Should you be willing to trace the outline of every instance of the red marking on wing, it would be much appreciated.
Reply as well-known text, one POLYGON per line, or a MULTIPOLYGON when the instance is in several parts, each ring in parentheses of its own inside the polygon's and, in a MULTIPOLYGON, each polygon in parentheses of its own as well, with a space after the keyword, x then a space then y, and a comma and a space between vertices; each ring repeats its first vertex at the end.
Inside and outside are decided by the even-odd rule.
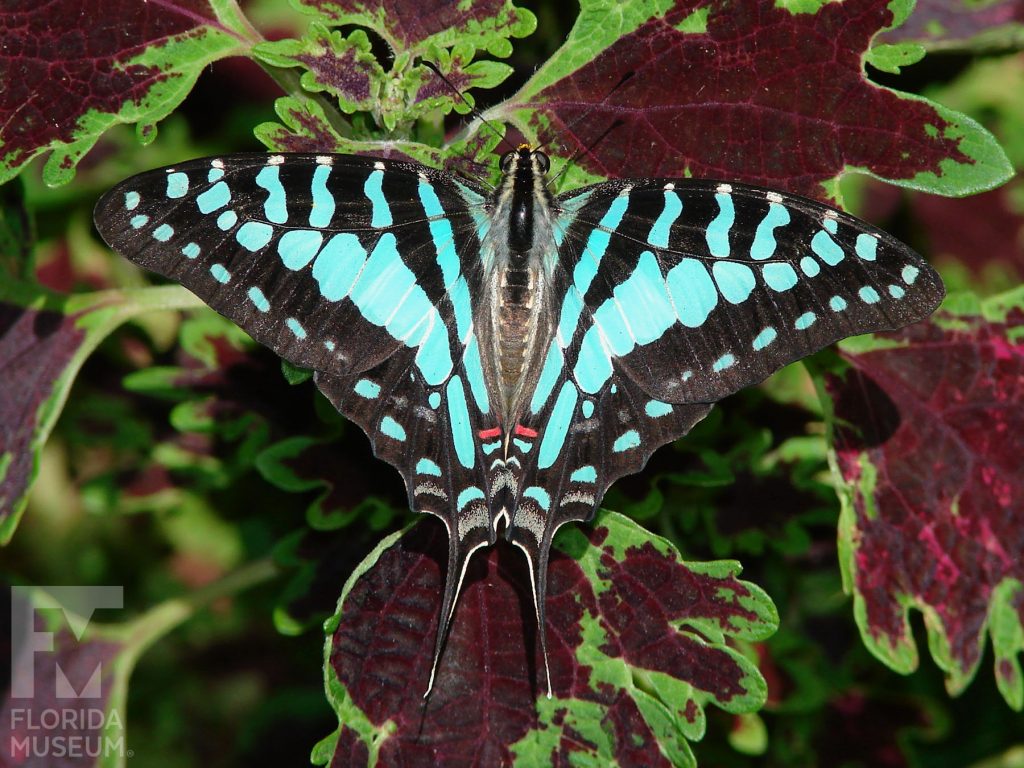
POLYGON ((528 428, 522 425, 517 424, 514 430, 514 434, 522 436, 532 438, 536 438, 538 434, 536 430, 528 428))
POLYGON ((501 433, 500 427, 495 427, 493 428, 479 431, 478 436, 482 439, 487 439, 499 436, 501 433))

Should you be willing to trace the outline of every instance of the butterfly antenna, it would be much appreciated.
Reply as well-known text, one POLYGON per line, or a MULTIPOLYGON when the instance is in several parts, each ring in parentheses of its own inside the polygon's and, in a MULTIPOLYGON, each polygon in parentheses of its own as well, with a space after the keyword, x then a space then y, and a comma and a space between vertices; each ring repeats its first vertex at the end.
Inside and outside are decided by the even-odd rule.
POLYGON ((477 118, 485 125, 505 144, 512 150, 516 149, 515 145, 506 138, 503 133, 499 131, 497 127, 485 118, 478 108, 468 100, 466 96, 443 74, 436 65, 429 61, 421 59, 420 63, 435 73, 470 110, 470 114, 477 118))
POLYGON ((589 153, 614 130, 624 124, 624 120, 616 119, 604 132, 588 145, 580 148, 571 156, 567 158, 560 171, 553 177, 549 180, 548 184, 554 188, 557 184, 558 180, 564 175, 578 158, 589 153))
MULTIPOLYGON (((616 84, 602 97, 600 101, 594 104, 585 112, 566 127, 564 132, 571 132, 582 122, 588 118, 598 108, 604 105, 613 94, 626 83, 636 75, 633 71, 625 73, 616 84)), ((538 146, 535 150, 542 150, 554 140, 554 136, 552 138, 538 146)), ((602 140, 612 129, 608 129, 599 137, 598 141, 602 140)), ((598 142, 594 142, 583 151, 589 152, 598 142)), ((612 127, 622 123, 622 119, 617 119, 612 127)), ((578 153, 572 157, 578 157, 580 153, 578 153)))

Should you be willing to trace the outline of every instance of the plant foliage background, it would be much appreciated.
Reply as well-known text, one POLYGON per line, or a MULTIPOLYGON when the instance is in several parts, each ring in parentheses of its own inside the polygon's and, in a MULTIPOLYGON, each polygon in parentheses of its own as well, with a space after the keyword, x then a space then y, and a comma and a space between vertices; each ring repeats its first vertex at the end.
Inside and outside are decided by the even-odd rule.
MULTIPOLYGON (((785 0, 557 2, 354 0, 114 2, 88 3, 0 3, 0 440, 0 532, 3 574, 11 585, 124 584, 125 609, 99 612, 80 639, 55 611, 41 611, 58 642, 41 675, 74 668, 84 681, 102 659, 108 733, 125 734, 134 766, 302 765, 429 764, 792 766, 1011 766, 1021 761, 1024 699, 1024 472, 1024 186, 1012 173, 1024 163, 1024 3, 951 0, 785 0), (561 189, 616 176, 698 176, 758 183, 838 203, 912 243, 940 268, 952 294, 933 319, 896 333, 850 340, 725 401, 685 439, 658 452, 643 473, 614 485, 595 524, 563 530, 551 565, 549 615, 555 699, 542 695, 522 557, 499 546, 474 561, 432 697, 423 702, 443 574, 443 526, 409 514, 398 475, 371 455, 367 441, 316 393, 307 373, 285 365, 177 286, 161 285, 108 251, 91 232, 91 207, 102 190, 131 173, 201 155, 267 149, 398 155, 495 180, 498 140, 420 60, 432 61, 495 124, 551 153, 561 189)), ((5 764, 50 764, 10 750, 14 707, 54 707, 42 694, 31 702, 5 697, 0 730, 5 764)), ((43 591, 19 591, 12 610, 47 604, 43 591)), ((67 764, 120 765, 111 755, 67 764)), ((97 736, 94 729, 65 726, 66 735, 97 736)))

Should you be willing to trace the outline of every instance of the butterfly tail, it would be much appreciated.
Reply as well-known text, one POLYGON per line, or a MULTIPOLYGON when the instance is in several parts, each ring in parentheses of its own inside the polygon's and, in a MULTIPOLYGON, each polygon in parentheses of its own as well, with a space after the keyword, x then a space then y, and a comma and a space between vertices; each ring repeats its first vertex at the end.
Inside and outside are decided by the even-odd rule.
POLYGON ((546 598, 547 576, 550 548, 554 531, 532 526, 523 527, 523 521, 531 519, 538 512, 533 512, 528 505, 521 505, 516 512, 517 525, 510 527, 510 536, 512 543, 524 552, 528 562, 532 594, 537 622, 537 633, 540 643, 547 687, 547 696, 550 700, 553 696, 548 650, 546 639, 547 630, 546 613, 546 598))

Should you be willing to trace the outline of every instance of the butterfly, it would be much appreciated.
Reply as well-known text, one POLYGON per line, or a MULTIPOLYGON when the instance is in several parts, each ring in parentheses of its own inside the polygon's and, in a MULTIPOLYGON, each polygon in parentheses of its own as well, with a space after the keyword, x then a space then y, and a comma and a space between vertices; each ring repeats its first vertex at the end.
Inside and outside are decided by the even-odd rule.
POLYGON ((412 162, 334 154, 240 154, 196 160, 130 177, 102 196, 94 212, 97 229, 109 246, 141 266, 179 282, 286 360, 314 371, 316 384, 339 411, 366 431, 376 455, 395 466, 405 479, 411 509, 438 516, 448 528, 449 557, 428 693, 471 555, 503 536, 522 550, 528 562, 549 695, 552 691, 545 633, 546 575, 552 538, 563 524, 591 520, 608 486, 619 477, 639 471, 655 449, 686 434, 715 402, 844 337, 905 326, 929 316, 945 294, 942 281, 917 253, 885 232, 816 201, 753 186, 692 179, 618 179, 555 195, 548 188, 549 157, 524 144, 500 158, 501 181, 496 189, 412 162))

